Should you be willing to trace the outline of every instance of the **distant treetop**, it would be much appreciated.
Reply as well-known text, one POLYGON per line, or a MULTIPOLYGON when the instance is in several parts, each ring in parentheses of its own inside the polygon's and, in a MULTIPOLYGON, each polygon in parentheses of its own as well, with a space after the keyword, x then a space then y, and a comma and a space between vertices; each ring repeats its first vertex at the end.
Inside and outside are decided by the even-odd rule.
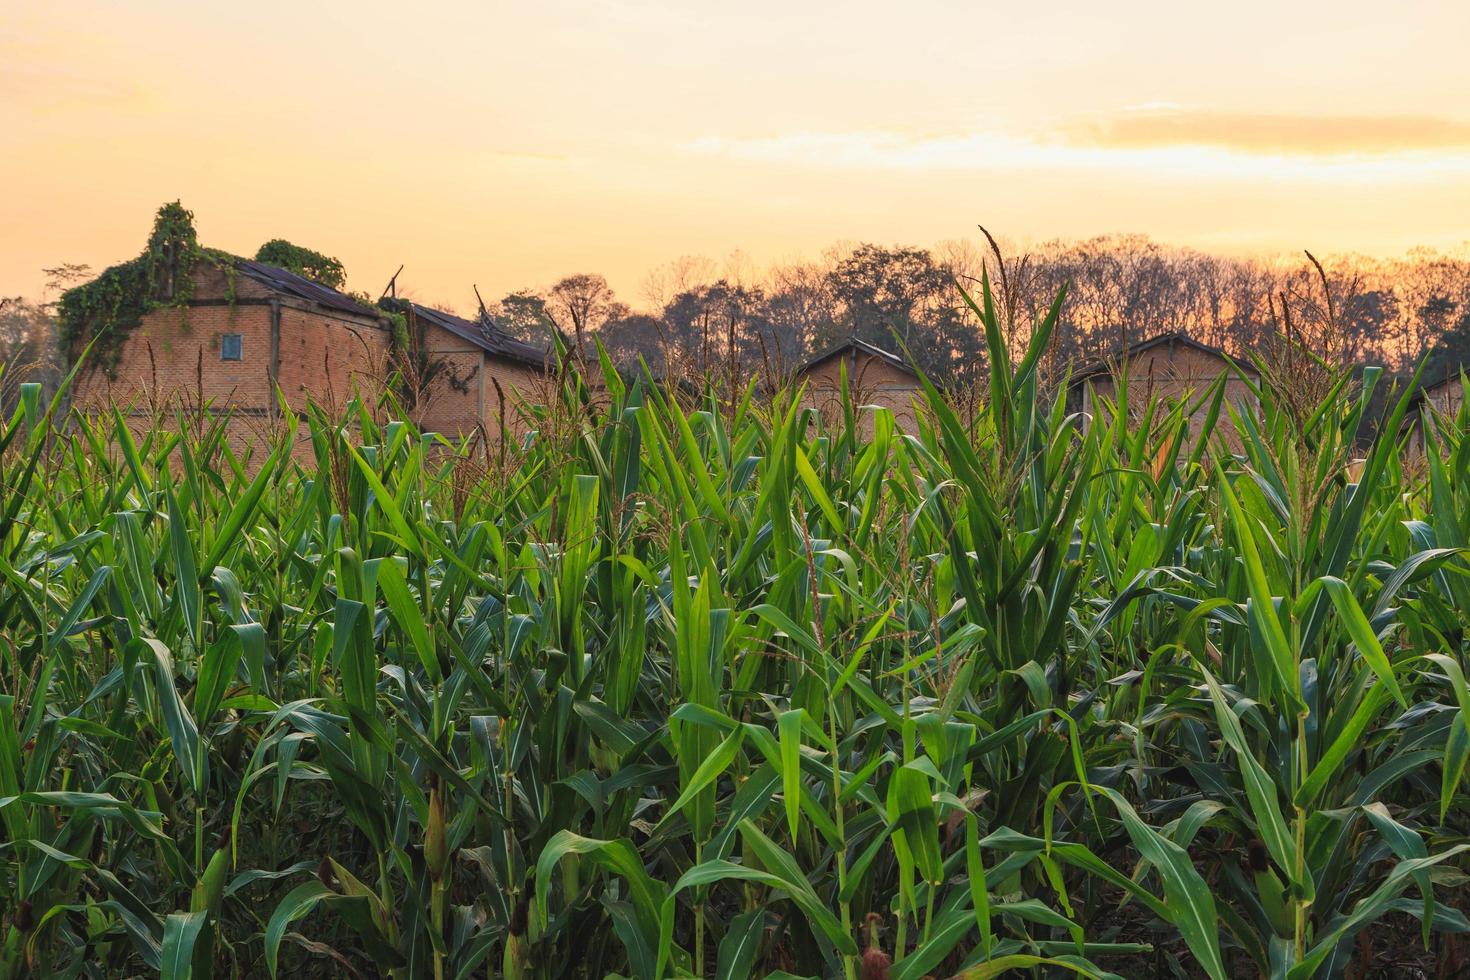
POLYGON ((58 305, 58 342, 68 361, 78 355, 89 342, 96 342, 95 362, 110 373, 115 369, 123 337, 152 309, 186 306, 192 294, 192 272, 199 260, 221 265, 229 261, 228 255, 200 247, 191 212, 177 200, 159 207, 146 248, 138 257, 108 268, 94 279, 63 292, 58 305))
MULTIPOLYGON (((93 363, 110 374, 116 369, 123 339, 151 311, 163 308, 187 308, 192 297, 194 267, 203 261, 225 272, 227 301, 234 302, 234 278, 239 271, 254 275, 237 256, 200 245, 192 212, 176 200, 159 207, 145 250, 135 258, 108 268, 92 280, 65 290, 57 303, 58 344, 69 363, 90 343, 94 344, 93 363)), ((265 243, 256 253, 255 262, 284 269, 334 291, 342 289, 346 272, 340 260, 279 238, 265 243)), ((55 271, 69 275, 81 268, 62 267, 55 271)))
POLYGON ((274 239, 262 245, 254 257, 256 261, 283 268, 327 287, 341 290, 346 278, 344 265, 338 259, 282 239, 274 239))

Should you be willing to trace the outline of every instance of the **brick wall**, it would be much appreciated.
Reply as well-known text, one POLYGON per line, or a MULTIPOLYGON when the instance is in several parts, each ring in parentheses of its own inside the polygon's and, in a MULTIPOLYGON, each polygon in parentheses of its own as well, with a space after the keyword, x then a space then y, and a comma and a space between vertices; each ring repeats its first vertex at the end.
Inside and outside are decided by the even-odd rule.
POLYGON ((192 410, 208 402, 217 412, 228 408, 239 415, 230 421, 227 435, 232 446, 242 453, 249 444, 261 444, 277 407, 272 385, 272 331, 276 305, 280 312, 278 382, 290 407, 301 412, 310 401, 341 406, 355 389, 375 397, 383 378, 391 339, 388 329, 372 319, 334 312, 289 296, 276 295, 255 280, 206 265, 196 268, 190 307, 152 311, 123 339, 116 368, 111 374, 96 367, 79 375, 72 391, 72 404, 81 412, 100 413, 119 405, 135 427, 152 424, 154 411, 180 405, 192 410), (240 336, 240 360, 221 360, 222 338, 232 333, 240 336))
MULTIPOLYGON (((898 368, 884 360, 865 354, 835 356, 798 375, 797 382, 806 384, 802 405, 818 409, 827 426, 840 425, 843 419, 841 385, 841 364, 846 364, 849 387, 855 406, 878 405, 892 410, 899 430, 916 431, 918 412, 916 401, 922 402, 923 396, 917 379, 911 374, 898 368)), ((864 432, 872 432, 871 412, 862 412, 864 432)))
POLYGON ((259 305, 214 306, 158 310, 145 316, 124 340, 117 365, 111 376, 98 368, 80 375, 72 394, 74 404, 96 409, 112 404, 136 407, 168 404, 180 399, 189 406, 212 400, 219 406, 226 404, 264 411, 270 391, 269 359, 271 328, 271 307, 259 305), (220 340, 224 334, 241 334, 242 360, 226 362, 220 360, 220 340))
MULTIPOLYGON (((1239 412, 1255 411, 1257 406, 1254 392, 1223 357, 1182 345, 1161 344, 1157 347, 1136 353, 1126 362, 1131 415, 1140 416, 1152 398, 1172 405, 1184 400, 1192 409, 1190 416, 1192 434, 1202 430, 1210 409, 1207 392, 1220 377, 1225 376, 1225 400, 1239 412)), ((1115 400, 1117 396, 1117 384, 1112 376, 1103 375, 1086 382, 1092 388, 1092 397, 1086 400, 1084 411, 1095 412, 1100 408, 1098 397, 1115 400)), ((1228 409, 1222 404, 1216 432, 1231 449, 1241 449, 1241 440, 1230 420, 1228 409)))
POLYGON ((451 438, 467 436, 481 426, 492 440, 501 430, 501 398, 503 394, 506 426, 516 435, 524 434, 528 425, 528 414, 521 403, 537 403, 543 396, 543 377, 541 373, 519 362, 491 355, 482 348, 435 324, 420 321, 423 332, 422 343, 429 356, 445 362, 429 384, 415 412, 415 421, 423 430, 439 432, 451 438))
POLYGON ((502 425, 502 395, 504 407, 504 426, 518 439, 535 424, 530 415, 530 407, 543 403, 549 395, 549 380, 543 373, 519 362, 496 357, 487 357, 482 373, 484 380, 484 418, 486 428, 492 438, 497 437, 502 425), (501 390, 497 395, 496 382, 501 390))
POLYGON ((391 332, 384 326, 348 315, 282 305, 278 383, 288 403, 299 411, 312 401, 333 409, 344 405, 356 391, 371 399, 376 397, 390 373, 391 332))
POLYGON ((217 408, 229 407, 250 412, 270 413, 275 405, 271 384, 273 301, 280 306, 279 383, 293 409, 305 408, 308 397, 323 399, 332 394, 343 400, 355 384, 370 393, 375 392, 389 347, 389 331, 372 319, 333 312, 287 296, 276 296, 251 278, 235 276, 233 302, 227 298, 228 278, 222 270, 207 266, 197 270, 190 307, 151 311, 123 340, 118 363, 111 375, 95 367, 79 377, 72 399, 80 407, 95 408, 116 403, 127 405, 162 404, 179 398, 191 406, 212 399, 217 408), (241 359, 236 361, 221 360, 221 339, 228 334, 241 335, 241 359))
POLYGON ((432 357, 439 362, 415 413, 415 422, 422 430, 438 432, 454 440, 476 431, 482 421, 481 403, 484 381, 481 375, 483 367, 483 352, 477 349, 434 353, 432 357))

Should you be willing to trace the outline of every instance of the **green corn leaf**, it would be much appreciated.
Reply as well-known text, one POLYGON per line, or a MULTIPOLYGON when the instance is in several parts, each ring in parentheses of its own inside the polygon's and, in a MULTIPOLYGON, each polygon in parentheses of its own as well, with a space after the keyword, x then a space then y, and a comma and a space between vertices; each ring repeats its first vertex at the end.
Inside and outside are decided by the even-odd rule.
POLYGON ((1010 954, 964 970, 954 976, 953 980, 993 980, 1012 970, 1021 970, 1039 967, 1051 967, 1065 969, 1091 980, 1102 980, 1110 975, 1070 959, 1045 957, 1027 954, 1010 954))
POLYGON ((1301 961, 1290 968, 1286 973, 1287 980, 1308 980, 1313 977, 1338 944, 1378 919, 1409 884, 1430 868, 1470 849, 1470 845, 1460 844, 1433 856, 1399 861, 1373 892, 1358 901, 1347 915, 1338 917, 1316 937, 1316 941, 1301 961))
MULTIPOLYGON (((662 906, 659 961, 661 978, 672 947, 672 939, 677 895, 684 890, 724 881, 750 881, 766 885, 779 891, 795 903, 818 933, 827 939, 838 952, 854 955, 858 952, 856 944, 843 930, 840 922, 822 902, 801 875, 761 870, 720 860, 699 864, 683 874, 670 891, 662 906)), ((748 823, 742 825, 742 832, 755 835, 752 839, 765 842, 758 849, 763 855, 782 852, 748 823), (774 848, 774 852, 766 851, 765 845, 774 848)), ((778 864, 785 865, 788 861, 782 860, 778 864)))
POLYGON ((1441 796, 1440 819, 1444 820, 1466 766, 1467 751, 1470 747, 1470 687, 1460 666, 1454 659, 1440 654, 1426 654, 1424 658, 1444 671, 1451 685, 1451 691, 1459 707, 1459 724, 1457 732, 1453 730, 1446 748, 1443 787, 1441 796))
POLYGON ((174 564, 174 582, 188 637, 193 650, 198 651, 201 635, 202 594, 198 569, 186 522, 172 487, 166 487, 171 548, 174 564))
POLYGON ((202 911, 170 913, 165 919, 161 952, 160 956, 161 980, 189 980, 194 976, 195 946, 202 935, 206 935, 207 913, 202 911))
POLYGON ((186 783, 198 794, 208 783, 208 760, 195 721, 181 699, 176 685, 172 658, 167 647, 157 640, 141 637, 130 645, 133 655, 147 660, 153 670, 157 695, 164 722, 172 743, 173 756, 186 783))
POLYGON ((1407 701, 1378 639, 1347 583, 1337 577, 1325 576, 1314 581, 1303 593, 1297 605, 1306 608, 1319 591, 1325 591, 1331 599, 1345 628, 1364 660, 1392 694, 1401 707, 1408 708, 1407 701))
POLYGON ((1280 809, 1277 787, 1264 767, 1256 758, 1245 738, 1244 732, 1218 683, 1210 672, 1201 668, 1201 672, 1209 688, 1222 738, 1235 753, 1258 834, 1283 873, 1292 875, 1296 868, 1296 845, 1280 809))
POLYGON ((284 897, 274 910, 267 924, 264 935, 266 965, 272 979, 277 975, 280 944, 288 927, 314 910, 322 900, 335 894, 318 881, 312 880, 299 885, 284 897))
POLYGON ((1361 747, 1363 735, 1387 702, 1389 696, 1387 685, 1382 685, 1369 690, 1345 725, 1296 791, 1292 800, 1297 806, 1306 807, 1313 803, 1337 773, 1347 757, 1353 750, 1361 747))
POLYGON ((704 791, 720 777, 734 760, 744 739, 744 729, 735 729, 720 744, 698 767, 678 798, 653 829, 658 830, 685 807, 695 796, 704 791))
POLYGON ((1249 520, 1224 472, 1217 469, 1219 492, 1227 507, 1244 562, 1250 600, 1249 615, 1256 623, 1267 648, 1268 659, 1276 675, 1276 680, 1296 708, 1304 709, 1295 659, 1279 616, 1249 520))
POLYGON ((981 940, 981 957, 988 959, 993 941, 993 936, 988 888, 978 840, 978 823, 973 814, 966 814, 966 865, 973 908, 981 940))
POLYGON ((784 804, 790 836, 794 842, 797 838, 800 819, 802 787, 801 780, 801 730, 805 712, 801 709, 793 709, 782 713, 778 719, 780 759, 784 804))
POLYGON ((201 567, 207 571, 213 569, 221 562, 231 546, 236 544, 270 485, 281 449, 277 447, 263 464, 252 481, 235 501, 225 519, 214 532, 214 541, 201 567))
POLYGON ((664 886, 649 877, 635 848, 627 839, 605 840, 590 839, 563 829, 550 839, 537 858, 536 875, 535 911, 540 930, 545 930, 548 921, 552 871, 561 860, 569 855, 584 856, 609 871, 622 877, 628 886, 638 918, 651 945, 657 936, 664 897, 664 886))
POLYGON ((943 862, 939 843, 937 814, 933 802, 929 775, 911 763, 896 769, 891 778, 888 794, 888 816, 895 829, 894 837, 896 845, 909 851, 920 872, 931 885, 938 885, 943 879, 943 862))
POLYGON ((762 941, 767 913, 763 908, 740 914, 732 920, 719 944, 716 980, 745 980, 753 975, 756 958, 762 941))
POLYGON ((1225 980, 1226 974, 1219 947, 1218 917, 1212 892, 1193 865, 1187 852, 1146 825, 1127 801, 1112 788, 1095 786, 1094 790, 1108 798, 1117 809, 1130 839, 1140 855, 1153 865, 1162 882, 1170 920, 1179 930, 1202 969, 1214 980, 1225 980))
POLYGON ((416 603, 396 562, 388 561, 379 566, 377 583, 386 600, 395 622, 408 640, 431 681, 436 682, 443 676, 440 665, 423 611, 416 603))
POLYGON ((194 713, 197 721, 207 726, 218 708, 228 686, 234 677, 238 665, 243 658, 252 663, 263 662, 266 638, 262 626, 256 623, 230 624, 221 634, 220 638, 205 651, 201 660, 194 699, 194 713))

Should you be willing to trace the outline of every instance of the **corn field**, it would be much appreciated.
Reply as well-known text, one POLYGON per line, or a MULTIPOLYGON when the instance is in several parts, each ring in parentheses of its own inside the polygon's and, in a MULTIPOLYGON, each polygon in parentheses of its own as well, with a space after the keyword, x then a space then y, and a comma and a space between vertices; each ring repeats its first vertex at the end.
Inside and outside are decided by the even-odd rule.
POLYGON ((1470 969, 1467 630, 1470 625, 1470 444, 1465 417, 1431 426, 1423 462, 1404 454, 1405 394, 1369 445, 1359 441, 1378 373, 1343 380, 1307 410, 1262 386, 1259 411, 1241 415, 1213 388, 1203 432, 1187 406, 1115 404, 1087 424, 1037 378, 1057 307, 1013 364, 987 290, 974 301, 993 355, 984 411, 963 419, 933 389, 918 431, 897 432, 889 412, 852 403, 825 424, 792 391, 734 399, 719 385, 694 398, 603 370, 597 393, 572 371, 538 430, 503 454, 423 436, 376 404, 311 412, 247 460, 231 452, 222 418, 170 419, 139 432, 123 415, 65 419, 30 386, 0 435, 0 831, 1 977, 839 978, 1464 976, 1470 969), (1233 454, 1209 430, 1231 425, 1244 448, 1233 454))

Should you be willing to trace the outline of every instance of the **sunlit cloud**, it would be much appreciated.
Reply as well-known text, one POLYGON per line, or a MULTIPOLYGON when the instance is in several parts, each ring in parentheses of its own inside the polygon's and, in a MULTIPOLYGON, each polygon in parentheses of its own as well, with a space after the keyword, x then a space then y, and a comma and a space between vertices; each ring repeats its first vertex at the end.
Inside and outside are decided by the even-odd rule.
POLYGON ((543 285, 572 270, 600 271, 631 297, 649 269, 678 254, 724 254, 739 246, 764 259, 815 254, 837 239, 927 242, 971 233, 976 216, 1008 235, 1035 239, 1133 230, 1184 244, 1241 251, 1309 244, 1384 256, 1415 243, 1447 248, 1463 240, 1470 206, 1470 116, 1461 66, 1469 6, 1462 0, 1407 5, 1388 18, 1368 0, 1341 3, 1327 44, 1292 44, 1294 33, 1324 26, 1317 16, 1278 1, 1249 0, 1225 20, 1188 5, 1166 18, 1150 5, 1063 3, 997 18, 982 4, 945 0, 896 14, 891 5, 855 3, 840 17, 821 6, 761 0, 741 8, 663 0, 516 4, 445 0, 419 18, 384 0, 344 4, 0 0, 0 183, 10 190, 0 211, 0 295, 40 292, 42 267, 82 260, 99 267, 136 252, 153 207, 178 197, 197 212, 206 242, 239 251, 278 235, 340 255, 356 287, 378 288, 405 260, 424 298, 469 303, 467 282, 488 289, 543 285), (1262 58, 1242 73, 1239 51, 1258 40, 1262 58))
MULTIPOLYGON (((844 132, 811 131, 756 138, 705 137, 686 144, 685 150, 694 154, 781 165, 870 170, 1014 170, 1089 171, 1231 180, 1374 182, 1415 181, 1470 173, 1470 140, 1401 149, 1288 151, 1259 142, 1249 145, 1213 144, 1197 139, 1143 141, 1080 139, 1073 128, 1035 137, 996 131, 916 136, 887 130, 844 132)), ((1316 145, 1326 146, 1325 131, 1316 145)))
POLYGON ((1065 135, 1081 143, 1124 148, 1188 145, 1211 146, 1253 153, 1324 156, 1373 155, 1427 151, 1454 150, 1470 152, 1470 120, 1403 115, 1308 115, 1210 112, 1164 103, 1141 104, 1115 117, 1068 127, 1065 135))

